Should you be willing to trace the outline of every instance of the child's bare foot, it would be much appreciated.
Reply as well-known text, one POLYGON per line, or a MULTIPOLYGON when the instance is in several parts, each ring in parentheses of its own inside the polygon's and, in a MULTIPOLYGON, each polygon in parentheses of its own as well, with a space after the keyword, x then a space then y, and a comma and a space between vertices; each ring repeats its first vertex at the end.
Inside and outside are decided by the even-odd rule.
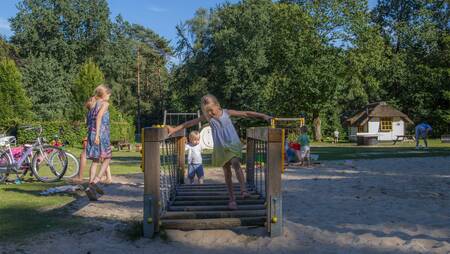
POLYGON ((228 208, 231 210, 237 210, 237 204, 235 200, 230 200, 228 204, 228 208))
POLYGON ((203 178, 199 178, 198 182, 199 180, 199 184, 203 184, 204 182, 203 178))
POLYGON ((246 191, 241 191, 241 195, 243 199, 250 197, 250 193, 249 192, 245 190, 246 191))
POLYGON ((107 179, 103 178, 102 179, 100 182, 103 184, 111 184, 112 183, 112 179, 106 178, 107 179))

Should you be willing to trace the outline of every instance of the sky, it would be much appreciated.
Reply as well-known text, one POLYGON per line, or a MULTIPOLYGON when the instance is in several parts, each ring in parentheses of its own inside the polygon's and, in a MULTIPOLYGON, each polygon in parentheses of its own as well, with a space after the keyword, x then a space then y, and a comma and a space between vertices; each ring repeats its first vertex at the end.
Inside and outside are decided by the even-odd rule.
MULTIPOLYGON (((171 41, 171 45, 175 45, 176 39, 176 33, 175 26, 180 23, 193 17, 197 8, 211 8, 227 1, 223 0, 108 0, 110 10, 112 19, 120 13, 128 22, 139 24, 151 29, 160 35, 171 41)), ((0 0, 0 35, 9 37, 13 34, 9 25, 8 19, 16 15, 17 12, 16 5, 20 0, 0 0)), ((376 0, 369 0, 369 8, 373 8, 376 4, 376 0)), ((238 0, 228 0, 228 2, 238 2, 238 0)))

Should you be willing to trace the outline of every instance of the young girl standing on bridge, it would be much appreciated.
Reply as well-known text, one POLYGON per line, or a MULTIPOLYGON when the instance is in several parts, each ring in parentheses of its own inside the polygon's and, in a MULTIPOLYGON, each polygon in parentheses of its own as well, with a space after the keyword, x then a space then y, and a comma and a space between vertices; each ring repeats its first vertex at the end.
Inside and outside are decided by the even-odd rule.
POLYGON ((267 115, 255 112, 245 111, 241 111, 222 109, 217 99, 212 95, 204 95, 201 100, 201 107, 203 114, 201 117, 184 123, 174 128, 168 126, 169 135, 180 130, 194 126, 203 121, 208 121, 212 129, 213 140, 214 144, 213 157, 213 164, 216 166, 221 166, 224 171, 225 180, 229 195, 229 202, 228 207, 233 210, 237 209, 237 205, 232 186, 232 176, 231 167, 235 170, 236 176, 240 184, 241 194, 243 198, 249 197, 250 195, 246 189, 244 175, 240 165, 240 159, 242 155, 242 144, 236 131, 233 125, 230 117, 259 118, 269 121, 271 117, 267 115))

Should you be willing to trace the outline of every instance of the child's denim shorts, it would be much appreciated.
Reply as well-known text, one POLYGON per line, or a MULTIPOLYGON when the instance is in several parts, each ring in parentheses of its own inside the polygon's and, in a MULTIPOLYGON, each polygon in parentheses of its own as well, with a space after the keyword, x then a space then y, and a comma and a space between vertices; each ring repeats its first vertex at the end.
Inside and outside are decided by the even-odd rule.
POLYGON ((197 175, 198 178, 200 178, 204 176, 204 172, 203 165, 201 164, 189 164, 188 167, 188 176, 191 180, 192 179, 197 175))

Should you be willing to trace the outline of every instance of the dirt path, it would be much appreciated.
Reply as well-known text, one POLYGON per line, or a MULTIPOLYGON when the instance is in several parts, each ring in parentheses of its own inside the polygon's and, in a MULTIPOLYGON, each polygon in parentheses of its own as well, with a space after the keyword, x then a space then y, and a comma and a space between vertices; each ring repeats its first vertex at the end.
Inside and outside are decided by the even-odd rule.
MULTIPOLYGON (((283 176, 283 196, 285 232, 283 236, 271 239, 264 236, 262 230, 252 230, 234 231, 224 230, 183 232, 174 230, 168 231, 166 238, 129 240, 138 225, 132 222, 141 220, 143 186, 142 174, 114 177, 114 184, 105 188, 107 194, 97 202, 88 203, 86 198, 81 198, 70 205, 68 211, 75 216, 84 218, 85 222, 81 228, 61 230, 41 235, 23 244, 6 246, 0 253, 47 253, 50 249, 55 253, 231 253, 320 253, 450 253, 450 157, 436 157, 434 158, 415 158, 326 162, 315 169, 289 169, 283 176)), ((208 181, 223 181, 223 173, 218 169, 207 171, 208 181)))

